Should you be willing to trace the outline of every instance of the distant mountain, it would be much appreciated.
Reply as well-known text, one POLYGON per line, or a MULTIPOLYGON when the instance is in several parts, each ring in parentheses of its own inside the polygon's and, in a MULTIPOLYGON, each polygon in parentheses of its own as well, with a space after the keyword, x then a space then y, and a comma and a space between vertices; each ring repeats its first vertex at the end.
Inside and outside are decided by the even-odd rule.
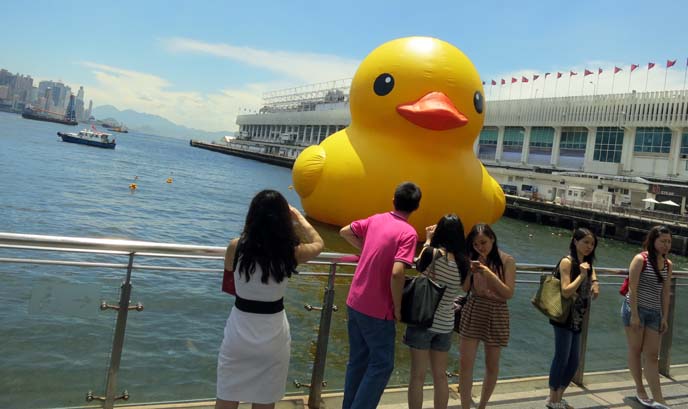
POLYGON ((101 120, 111 118, 124 125, 132 131, 143 133, 182 139, 198 139, 210 141, 219 139, 226 135, 233 135, 231 131, 210 132, 191 128, 176 124, 160 116, 151 114, 137 112, 129 109, 120 111, 115 107, 111 105, 98 106, 93 108, 92 114, 96 119, 101 120))

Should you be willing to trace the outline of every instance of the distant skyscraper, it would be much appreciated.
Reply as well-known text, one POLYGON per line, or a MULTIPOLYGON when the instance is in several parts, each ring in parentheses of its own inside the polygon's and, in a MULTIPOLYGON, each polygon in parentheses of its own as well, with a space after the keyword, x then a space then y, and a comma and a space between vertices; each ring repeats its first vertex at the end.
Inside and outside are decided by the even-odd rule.
POLYGON ((89 106, 86 115, 87 120, 91 118, 92 114, 92 104, 93 106, 92 100, 89 100, 89 106))
POLYGON ((84 91, 83 86, 80 86, 79 91, 78 91, 75 103, 75 107, 76 119, 79 121, 83 121, 88 119, 89 118, 85 117, 84 102, 84 91))
POLYGON ((52 101, 50 103, 57 111, 62 112, 64 109, 71 93, 71 88, 60 82, 48 81, 41 81, 39 84, 39 95, 44 95, 45 89, 50 88, 52 89, 51 94, 52 101))
POLYGON ((53 103, 52 92, 52 88, 50 87, 46 87, 44 93, 45 102, 44 109, 49 111, 52 107, 53 103))

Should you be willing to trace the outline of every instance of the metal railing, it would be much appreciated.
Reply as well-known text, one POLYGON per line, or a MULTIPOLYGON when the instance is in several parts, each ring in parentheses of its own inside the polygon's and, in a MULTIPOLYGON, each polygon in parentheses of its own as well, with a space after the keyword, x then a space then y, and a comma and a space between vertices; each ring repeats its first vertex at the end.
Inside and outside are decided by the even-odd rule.
MULTIPOLYGON (((122 354, 129 310, 144 311, 142 303, 131 304, 132 288, 131 279, 133 270, 163 270, 220 273, 222 269, 175 266, 147 265, 134 263, 136 257, 157 257, 189 259, 224 260, 225 247, 202 246, 122 240, 0 233, 0 249, 27 250, 92 254, 123 255, 128 257, 127 263, 114 263, 92 262, 58 259, 12 258, 0 257, 0 263, 24 263, 38 265, 51 265, 124 269, 126 274, 121 290, 118 305, 109 305, 104 300, 101 304, 101 310, 115 309, 117 315, 104 394, 100 397, 89 390, 86 397, 87 401, 100 400, 107 409, 113 408, 116 401, 129 399, 128 391, 117 394, 119 370, 122 354)), ((294 381, 296 387, 309 387, 308 408, 320 408, 322 390, 327 384, 324 378, 333 312, 338 309, 334 304, 336 277, 351 277, 352 274, 338 272, 338 267, 355 267, 356 256, 338 253, 322 253, 308 264, 329 266, 327 273, 305 272, 299 275, 323 276, 327 278, 321 307, 305 304, 304 308, 309 311, 321 311, 310 384, 304 384, 294 381)), ((668 320, 669 327, 661 345, 660 372, 669 377, 675 308, 675 296, 677 286, 688 286, 688 284, 678 284, 678 280, 688 278, 687 272, 674 272, 671 289, 672 295, 668 320)), ((538 284, 541 273, 552 271, 553 265, 518 264, 518 274, 527 278, 517 280, 517 283, 538 284)), ((585 318, 581 343, 581 361, 574 382, 582 385, 590 309, 585 318)), ((602 285, 619 285, 603 280, 609 277, 620 277, 627 273, 626 269, 595 268, 602 285)))

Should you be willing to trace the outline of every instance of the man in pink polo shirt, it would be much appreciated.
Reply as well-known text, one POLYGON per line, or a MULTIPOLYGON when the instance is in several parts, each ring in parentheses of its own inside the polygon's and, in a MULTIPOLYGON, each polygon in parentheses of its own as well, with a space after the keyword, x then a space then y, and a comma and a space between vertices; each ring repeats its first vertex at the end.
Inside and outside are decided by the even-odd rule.
POLYGON ((349 344, 350 349, 346 372, 343 409, 372 409, 376 407, 393 370, 395 342, 395 323, 400 317, 405 268, 412 265, 418 238, 416 231, 406 220, 419 207, 421 192, 418 186, 410 182, 405 182, 397 186, 394 195, 394 211, 374 215, 364 219, 355 221, 340 230, 341 237, 362 252, 350 288, 347 300, 349 344))

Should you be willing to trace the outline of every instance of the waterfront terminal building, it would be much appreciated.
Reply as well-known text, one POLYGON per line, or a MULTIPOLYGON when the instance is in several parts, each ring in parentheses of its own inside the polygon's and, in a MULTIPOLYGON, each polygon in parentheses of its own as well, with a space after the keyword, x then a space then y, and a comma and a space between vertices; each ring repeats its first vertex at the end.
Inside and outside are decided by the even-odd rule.
MULTIPOLYGON (((569 205, 584 205, 600 209, 621 206, 684 215, 688 204, 688 90, 672 91, 488 101, 484 126, 474 146, 475 153, 499 182, 507 194, 569 205)), ((294 159, 304 147, 317 143, 350 123, 348 100, 349 79, 272 92, 264 96, 264 105, 258 113, 238 115, 239 132, 225 143, 234 148, 294 159)))

